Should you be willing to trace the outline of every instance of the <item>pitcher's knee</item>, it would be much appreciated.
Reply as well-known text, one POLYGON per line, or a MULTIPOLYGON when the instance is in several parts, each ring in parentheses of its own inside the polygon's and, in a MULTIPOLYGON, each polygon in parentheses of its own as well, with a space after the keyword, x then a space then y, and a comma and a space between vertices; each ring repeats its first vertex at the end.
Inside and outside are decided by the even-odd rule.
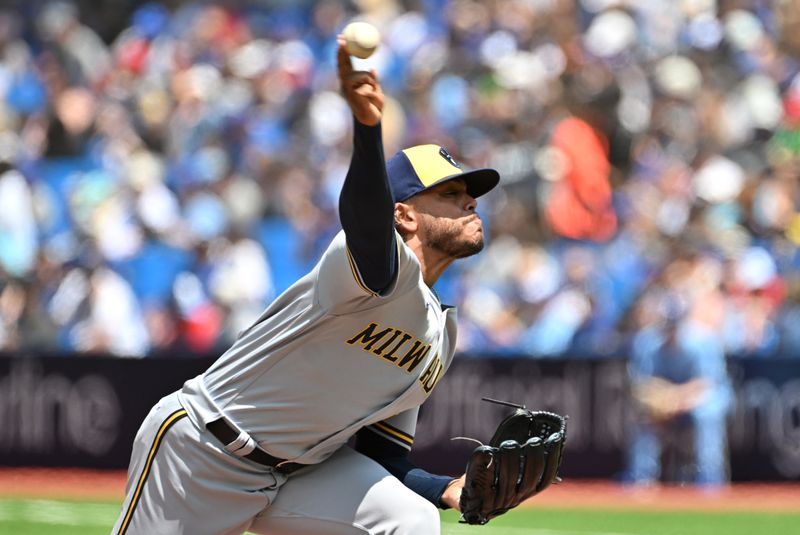
POLYGON ((399 528, 393 535, 440 535, 440 518, 438 510, 432 503, 420 497, 407 507, 401 510, 397 511, 399 518, 399 528))

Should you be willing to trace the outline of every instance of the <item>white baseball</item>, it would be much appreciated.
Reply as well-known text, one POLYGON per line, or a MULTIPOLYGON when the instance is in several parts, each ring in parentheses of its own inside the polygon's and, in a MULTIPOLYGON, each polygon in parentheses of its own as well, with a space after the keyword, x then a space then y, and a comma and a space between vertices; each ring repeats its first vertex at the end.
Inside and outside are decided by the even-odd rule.
POLYGON ((365 59, 372 55, 380 43, 380 34, 376 27, 366 22, 352 22, 345 27, 342 33, 346 41, 346 48, 349 54, 358 58, 365 59))

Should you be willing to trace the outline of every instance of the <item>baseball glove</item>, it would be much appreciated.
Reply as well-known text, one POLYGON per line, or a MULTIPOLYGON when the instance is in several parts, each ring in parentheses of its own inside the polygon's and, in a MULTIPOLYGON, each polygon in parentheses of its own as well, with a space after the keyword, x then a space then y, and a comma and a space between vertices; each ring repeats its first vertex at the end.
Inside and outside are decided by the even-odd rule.
POLYGON ((483 398, 489 401, 517 407, 515 412, 501 421, 488 445, 482 445, 473 451, 467 464, 465 482, 460 499, 461 522, 471 524, 485 524, 491 519, 515 507, 528 498, 541 492, 557 480, 566 436, 566 418, 547 411, 529 411, 525 407, 483 398))

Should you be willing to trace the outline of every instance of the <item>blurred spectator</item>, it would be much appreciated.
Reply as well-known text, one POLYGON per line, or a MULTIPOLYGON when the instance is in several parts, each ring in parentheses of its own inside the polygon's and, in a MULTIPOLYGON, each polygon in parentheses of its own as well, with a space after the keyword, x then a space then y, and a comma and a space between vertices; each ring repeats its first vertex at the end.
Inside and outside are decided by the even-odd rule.
POLYGON ((636 403, 630 441, 628 480, 638 484, 653 484, 662 478, 662 456, 665 444, 669 445, 670 455, 676 462, 667 478, 677 482, 710 485, 721 485, 728 481, 727 460, 726 417, 731 401, 731 395, 723 352, 712 331, 695 319, 682 319, 671 316, 676 312, 668 312, 663 324, 651 326, 639 332, 634 339, 630 370, 633 398, 636 403))
POLYGON ((610 145, 609 135, 615 128, 616 107, 620 99, 619 89, 613 81, 595 79, 611 76, 601 71, 582 79, 570 79, 567 84, 566 99, 572 115, 561 120, 555 125, 549 145, 558 154, 563 170, 557 178, 547 203, 547 216, 553 230, 557 235, 577 240, 608 241, 616 231, 616 216, 612 204, 610 145))

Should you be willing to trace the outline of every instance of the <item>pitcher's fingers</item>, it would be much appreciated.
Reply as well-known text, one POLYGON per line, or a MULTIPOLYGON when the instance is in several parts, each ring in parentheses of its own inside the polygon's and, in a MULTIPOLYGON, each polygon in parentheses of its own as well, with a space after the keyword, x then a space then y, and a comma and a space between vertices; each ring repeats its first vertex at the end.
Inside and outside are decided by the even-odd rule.
POLYGON ((357 94, 367 99, 368 102, 382 108, 384 100, 384 97, 382 93, 367 85, 365 85, 355 91, 357 94))
POLYGON ((346 43, 343 36, 339 35, 337 38, 338 47, 337 52, 337 68, 339 73, 339 77, 343 80, 353 72, 352 62, 349 54, 346 49, 346 43))
POLYGON ((380 80, 377 72, 374 68, 369 71, 371 78, 373 87, 374 86, 378 91, 380 88, 380 80))
POLYGON ((356 89, 365 85, 369 86, 374 90, 378 90, 378 83, 371 73, 364 71, 351 71, 348 76, 342 78, 342 83, 350 89, 356 89))
POLYGON ((367 85, 362 85, 354 90, 355 94, 365 98, 370 101, 374 100, 377 96, 376 90, 367 85))

